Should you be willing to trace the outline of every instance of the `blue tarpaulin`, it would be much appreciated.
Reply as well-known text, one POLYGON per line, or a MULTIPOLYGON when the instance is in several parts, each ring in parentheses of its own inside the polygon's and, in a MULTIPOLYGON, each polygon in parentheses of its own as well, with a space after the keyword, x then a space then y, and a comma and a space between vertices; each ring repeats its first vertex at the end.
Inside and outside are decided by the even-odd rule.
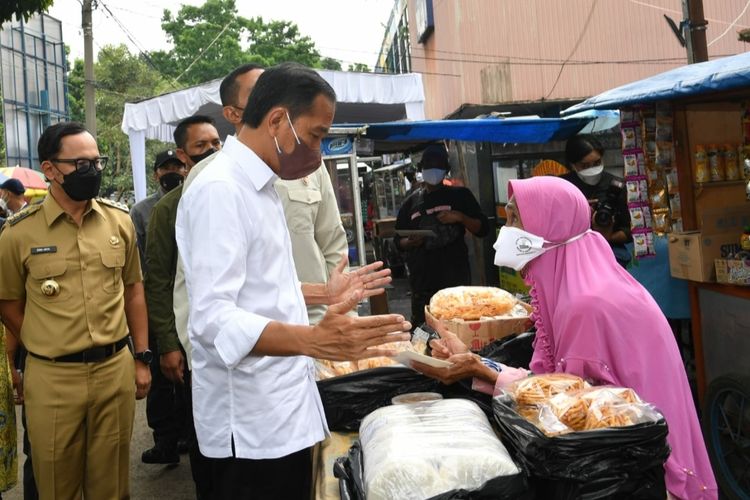
POLYGON ((688 65, 615 88, 588 99, 563 111, 561 115, 569 115, 591 109, 615 109, 638 103, 678 99, 706 93, 732 90, 739 88, 750 88, 750 52, 706 62, 688 65))
POLYGON ((413 142, 444 140, 453 140, 479 142, 541 144, 556 140, 565 140, 574 135, 591 121, 593 117, 573 117, 565 119, 528 117, 530 118, 488 118, 478 119, 389 122, 368 125, 365 134, 366 138, 378 141, 413 142))

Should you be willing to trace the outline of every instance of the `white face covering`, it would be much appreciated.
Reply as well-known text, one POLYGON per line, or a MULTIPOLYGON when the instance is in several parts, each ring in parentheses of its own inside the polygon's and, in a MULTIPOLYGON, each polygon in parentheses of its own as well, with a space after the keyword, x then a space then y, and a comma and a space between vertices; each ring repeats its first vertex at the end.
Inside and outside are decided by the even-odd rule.
POLYGON ((575 236, 562 243, 555 243, 546 241, 541 237, 515 227, 509 226, 503 226, 500 230, 498 237, 493 247, 496 252, 494 261, 495 265, 512 268, 516 271, 520 271, 531 261, 546 252, 552 249, 575 241, 587 234, 590 230, 575 236))
POLYGON ((598 165, 581 170, 576 172, 579 178, 585 183, 592 186, 598 184, 602 176, 603 169, 604 169, 603 165, 598 165))
POLYGON ((442 169, 436 168, 438 169, 432 168, 434 169, 425 169, 422 171, 422 175, 424 182, 431 185, 436 186, 442 182, 446 175, 446 171, 442 169))

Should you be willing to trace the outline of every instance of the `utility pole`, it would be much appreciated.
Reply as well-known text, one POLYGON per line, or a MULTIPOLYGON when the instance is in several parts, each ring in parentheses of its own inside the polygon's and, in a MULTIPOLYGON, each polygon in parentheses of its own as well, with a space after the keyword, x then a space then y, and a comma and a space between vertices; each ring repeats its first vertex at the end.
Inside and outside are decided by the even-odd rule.
POLYGON ((86 127, 91 134, 96 138, 96 118, 94 76, 93 45, 92 16, 92 4, 94 0, 82 0, 82 26, 84 37, 84 50, 85 102, 85 123, 86 127))
POLYGON ((685 30, 685 39, 689 65, 690 64, 707 61, 708 59, 708 51, 706 37, 706 30, 707 22, 704 17, 703 4, 702 0, 682 0, 683 16, 686 21, 685 30))

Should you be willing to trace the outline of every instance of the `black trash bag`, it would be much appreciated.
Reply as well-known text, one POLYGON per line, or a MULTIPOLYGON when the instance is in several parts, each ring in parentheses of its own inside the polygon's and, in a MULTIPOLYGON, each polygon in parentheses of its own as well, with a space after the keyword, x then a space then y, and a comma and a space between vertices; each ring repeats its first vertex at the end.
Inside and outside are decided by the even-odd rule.
POLYGON ((362 418, 377 409, 391 404, 391 398, 402 394, 414 392, 439 392, 442 384, 407 367, 385 367, 366 370, 317 382, 329 429, 336 432, 358 432, 362 418))
MULTIPOLYGON (((430 498, 429 500, 521 500, 531 498, 526 478, 523 473, 513 475, 496 477, 483 484, 479 489, 474 490, 456 489, 430 498)), ((334 476, 339 479, 340 496, 342 500, 365 500, 364 474, 361 444, 357 439, 346 456, 338 458, 334 465, 334 476)))
POLYGON ((533 344, 535 337, 535 333, 527 332, 504 337, 489 344, 477 353, 483 357, 512 367, 528 369, 533 353, 533 344))
POLYGON ((466 380, 450 385, 445 385, 407 367, 393 366, 366 370, 317 382, 329 428, 333 432, 358 432, 361 421, 365 416, 379 408, 390 405, 393 397, 403 394, 415 392, 437 392, 446 399, 456 398, 467 399, 476 403, 491 422, 494 416, 491 396, 471 389, 471 379, 466 380))
POLYGON ((542 431, 522 417, 509 404, 496 397, 493 403, 495 422, 499 428, 503 442, 517 461, 526 471, 536 490, 536 498, 574 499, 593 499, 630 498, 663 500, 666 496, 663 465, 671 452, 667 440, 668 429, 665 419, 655 423, 645 423, 623 428, 614 428, 566 434, 554 437, 546 436, 542 431))

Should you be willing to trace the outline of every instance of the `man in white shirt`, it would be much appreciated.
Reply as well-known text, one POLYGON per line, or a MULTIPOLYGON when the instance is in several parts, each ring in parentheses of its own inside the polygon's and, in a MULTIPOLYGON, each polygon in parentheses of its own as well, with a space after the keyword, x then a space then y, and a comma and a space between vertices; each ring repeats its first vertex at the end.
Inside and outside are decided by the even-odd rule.
POLYGON ((335 109, 335 91, 313 70, 287 62, 260 75, 243 114, 244 126, 236 137, 228 137, 224 147, 206 168, 210 175, 200 175, 184 194, 177 213, 176 237, 185 272, 190 307, 189 335, 193 353, 193 393, 195 425, 201 452, 212 460, 216 498, 309 498, 311 481, 311 446, 325 438, 327 427, 315 380, 312 360, 308 356, 335 360, 356 359, 392 353, 381 344, 408 338, 409 323, 400 315, 353 317, 346 315, 361 298, 382 292, 381 287, 390 280, 388 271, 374 271, 383 264, 370 265, 350 274, 339 264, 327 284, 301 284, 297 279, 281 201, 273 186, 275 179, 299 179, 320 168, 320 143, 331 125, 335 109), (329 305, 328 312, 317 326, 309 326, 305 303, 329 305))

